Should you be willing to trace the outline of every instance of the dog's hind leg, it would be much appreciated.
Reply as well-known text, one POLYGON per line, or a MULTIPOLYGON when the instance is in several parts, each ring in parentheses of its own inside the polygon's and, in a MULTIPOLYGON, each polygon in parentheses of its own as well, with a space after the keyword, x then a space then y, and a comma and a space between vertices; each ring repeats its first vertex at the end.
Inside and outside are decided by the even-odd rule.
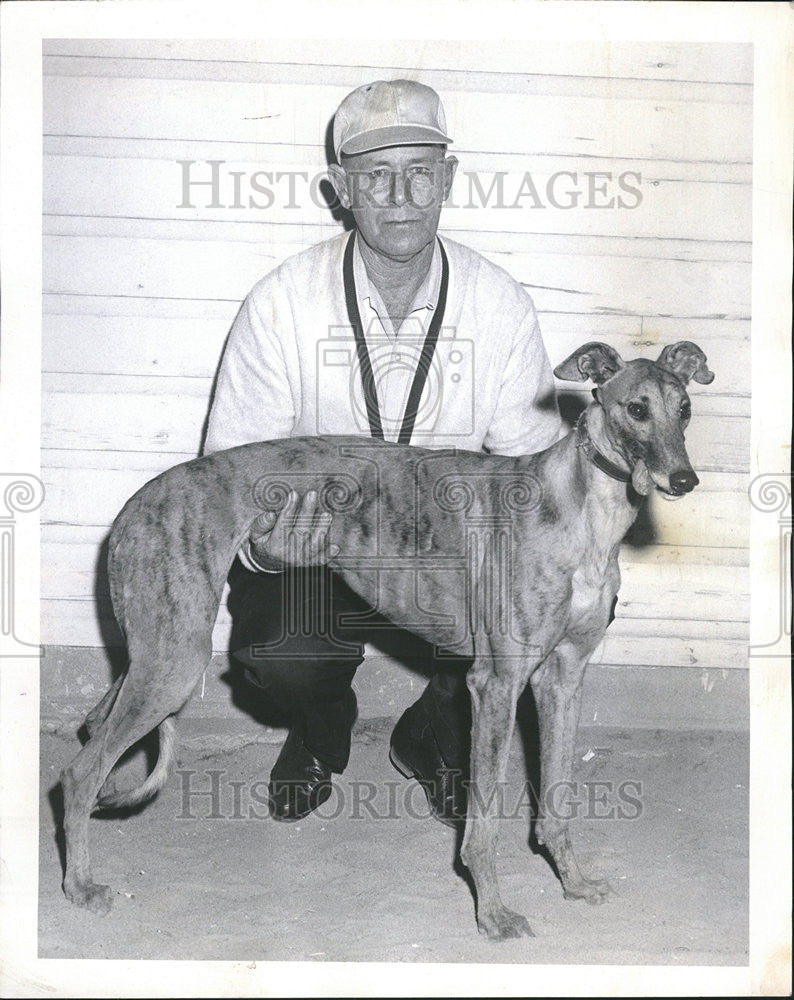
POLYGON ((206 649, 199 652, 195 649, 181 651, 164 664, 162 654, 144 663, 133 653, 129 669, 111 709, 104 721, 99 724, 91 738, 61 776, 64 798, 64 829, 66 845, 66 868, 63 886, 66 896, 73 902, 102 914, 107 913, 113 904, 109 886, 96 884, 91 877, 88 846, 88 820, 102 786, 111 770, 123 753, 179 709, 188 698, 209 659, 209 653, 206 649))
MULTIPOLYGON (((83 723, 84 727, 89 738, 91 738, 109 714, 124 680, 125 674, 120 674, 97 705, 88 713, 83 723)), ((111 775, 102 787, 101 794, 112 794, 115 790, 115 784, 111 775)))
POLYGON ((87 715, 83 723, 89 738, 95 733, 101 723, 105 721, 113 705, 126 675, 121 674, 114 682, 99 702, 87 715))
POLYGON ((584 899, 593 904, 603 903, 610 890, 609 883, 604 880, 590 880, 583 876, 573 851, 568 822, 573 762, 584 672, 590 649, 584 653, 572 642, 564 640, 544 661, 530 678, 538 710, 541 750, 541 787, 539 797, 540 814, 536 824, 537 841, 546 846, 558 871, 566 899, 584 899))
POLYGON ((496 871, 497 824, 503 795, 511 740, 514 726, 517 699, 525 683, 525 670, 486 656, 480 648, 486 641, 484 637, 476 637, 475 644, 477 657, 467 676, 467 682, 472 698, 472 734, 471 781, 468 800, 468 813, 461 857, 471 872, 477 895, 477 919, 479 930, 495 940, 534 935, 526 919, 505 907, 500 896, 496 871))

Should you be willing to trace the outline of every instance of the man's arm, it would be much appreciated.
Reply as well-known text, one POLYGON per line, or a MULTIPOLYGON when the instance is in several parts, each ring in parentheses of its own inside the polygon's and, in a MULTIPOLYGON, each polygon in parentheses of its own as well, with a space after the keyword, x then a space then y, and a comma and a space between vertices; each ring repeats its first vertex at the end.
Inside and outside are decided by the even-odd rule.
MULTIPOLYGON (((209 417, 204 449, 205 454, 251 442, 288 437, 293 431, 295 407, 280 342, 271 326, 264 322, 256 301, 259 285, 246 298, 231 329, 223 355, 209 417)), ((300 500, 298 493, 291 493, 282 511, 264 511, 255 521, 249 536, 237 554, 245 567, 251 571, 279 572, 291 565, 317 565, 326 563, 338 553, 338 546, 329 546, 327 537, 332 515, 317 510, 317 494, 309 493, 300 500)))
POLYGON ((514 333, 511 351, 504 372, 495 413, 483 445, 492 453, 507 455, 533 454, 546 448, 564 436, 566 430, 560 416, 557 402, 554 377, 542 338, 536 313, 530 299, 530 306, 514 333))
POLYGON ((224 351, 211 406, 203 452, 207 454, 250 442, 289 437, 294 427, 295 407, 282 348, 274 329, 264 321, 257 306, 257 286, 245 300, 230 331, 224 351))

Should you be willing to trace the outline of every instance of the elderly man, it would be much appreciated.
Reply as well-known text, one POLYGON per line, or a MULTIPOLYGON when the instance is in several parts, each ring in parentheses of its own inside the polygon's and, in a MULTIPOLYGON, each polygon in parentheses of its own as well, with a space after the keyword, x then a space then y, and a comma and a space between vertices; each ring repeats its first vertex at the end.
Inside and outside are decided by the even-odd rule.
MULTIPOLYGON (((454 447, 511 455, 531 453, 547 447, 562 435, 553 380, 531 299, 514 278, 473 251, 437 234, 441 207, 451 188, 458 161, 447 153, 449 139, 442 105, 435 91, 414 81, 398 80, 361 86, 345 98, 334 116, 333 137, 336 159, 328 173, 341 205, 351 213, 356 228, 293 256, 263 278, 247 296, 228 338, 209 419, 205 450, 209 452, 257 440, 316 434, 363 434, 435 448, 454 447)), ((276 819, 295 820, 311 813, 331 794, 331 775, 345 770, 357 705, 350 685, 375 617, 328 569, 324 541, 329 517, 318 513, 316 495, 309 493, 302 499, 291 493, 281 514, 261 518, 231 571, 232 655, 246 667, 246 676, 289 714, 292 726, 270 778, 270 807, 276 819), (299 537, 300 551, 288 548, 299 537)), ((427 650, 431 679, 420 699, 401 716, 391 738, 391 759, 401 772, 420 780, 435 816, 448 824, 464 816, 470 720, 465 674, 471 660, 434 656, 427 650)))

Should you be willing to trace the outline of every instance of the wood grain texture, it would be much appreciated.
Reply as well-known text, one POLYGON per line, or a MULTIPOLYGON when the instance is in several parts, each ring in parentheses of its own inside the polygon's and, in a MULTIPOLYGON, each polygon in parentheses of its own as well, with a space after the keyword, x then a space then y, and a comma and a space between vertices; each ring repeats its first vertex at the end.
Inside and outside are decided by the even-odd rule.
MULTIPOLYGON (((488 251, 485 255, 508 270, 529 291, 541 311, 704 317, 718 316, 732 320, 749 317, 750 263, 678 260, 665 258, 635 258, 629 265, 625 258, 591 254, 528 253, 504 255, 488 251)), ((44 238, 45 265, 43 271, 44 292, 56 294, 85 294, 174 299, 220 299, 239 302, 259 278, 290 254, 265 243, 212 243, 207 241, 101 237, 48 236, 44 238)))
MULTIPOLYGON (((751 235, 751 188, 749 170, 730 165, 724 176, 657 159, 523 154, 492 156, 463 152, 442 222, 449 233, 537 234, 642 238, 653 232, 654 239, 749 242, 751 235)), ((206 223, 225 225, 242 223, 260 228, 295 225, 324 227, 328 234, 339 230, 328 209, 332 200, 324 151, 318 146, 297 159, 291 146, 256 150, 257 159, 225 158, 197 149, 170 157, 155 145, 142 140, 137 155, 72 155, 49 153, 45 159, 45 216, 66 216, 80 233, 79 219, 110 219, 206 223)))
MULTIPOLYGON (((606 340, 627 357, 655 357, 666 342, 689 338, 702 345, 717 376, 712 386, 693 386, 694 419, 686 438, 702 486, 675 505, 652 499, 622 554, 623 581, 617 619, 594 658, 598 663, 743 668, 747 664, 749 399, 752 137, 752 48, 748 45, 613 44, 436 42, 412 47, 408 66, 403 43, 347 43, 342 49, 313 42, 92 40, 50 39, 44 44, 44 194, 43 473, 47 494, 42 510, 42 636, 46 643, 93 645, 118 641, 105 595, 102 541, 117 510, 138 486, 172 464, 195 456, 224 339, 244 295, 261 275, 291 254, 341 231, 321 196, 328 123, 335 106, 351 88, 375 78, 418 77, 442 94, 460 168, 441 230, 487 256, 522 282, 535 300, 551 362, 555 365, 585 340, 606 340), (218 161, 219 192, 193 186, 185 205, 182 161, 190 161, 189 178, 206 179, 212 160, 218 161), (634 208, 594 207, 626 194, 621 176, 642 192, 634 208), (250 188, 255 174, 270 194, 250 188)), ((568 410, 587 400, 579 386, 560 385, 568 410)), ((215 647, 224 650, 230 625, 224 608, 215 629, 215 647)))
POLYGON ((410 48, 410 62, 406 62, 406 49, 404 41, 347 40, 343 48, 312 39, 236 39, 183 39, 178 41, 135 39, 46 39, 42 45, 48 71, 51 56, 65 61, 57 62, 58 71, 71 64, 82 70, 77 58, 92 59, 92 75, 111 75, 112 65, 123 59, 135 60, 134 75, 141 75, 141 61, 195 63, 203 74, 214 72, 206 66, 220 63, 253 64, 259 74, 267 74, 271 65, 315 68, 333 66, 364 78, 363 83, 373 78, 373 68, 426 75, 449 72, 461 74, 475 86, 489 72, 501 77, 510 73, 574 78, 580 88, 600 78, 661 82, 677 81, 726 83, 735 87, 751 87, 753 74, 752 44, 726 44, 611 41, 607 43, 501 39, 498 44, 481 40, 418 41, 410 48))

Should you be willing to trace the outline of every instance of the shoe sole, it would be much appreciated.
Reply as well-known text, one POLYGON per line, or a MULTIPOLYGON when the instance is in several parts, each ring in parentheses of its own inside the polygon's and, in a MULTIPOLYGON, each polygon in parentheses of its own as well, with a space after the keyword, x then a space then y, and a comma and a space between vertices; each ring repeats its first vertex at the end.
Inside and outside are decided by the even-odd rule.
POLYGON ((318 801, 315 802, 307 809, 298 813, 291 811, 283 811, 283 806, 279 804, 276 796, 270 796, 268 802, 268 808, 271 818, 278 822, 285 823, 294 823, 306 818, 316 812, 331 796, 333 792, 333 786, 329 785, 327 792, 324 787, 317 797, 318 801))
POLYGON ((406 764, 396 753, 393 747, 390 747, 389 754, 390 761, 397 771, 403 775, 403 777, 410 779, 416 779, 416 772, 406 764))

